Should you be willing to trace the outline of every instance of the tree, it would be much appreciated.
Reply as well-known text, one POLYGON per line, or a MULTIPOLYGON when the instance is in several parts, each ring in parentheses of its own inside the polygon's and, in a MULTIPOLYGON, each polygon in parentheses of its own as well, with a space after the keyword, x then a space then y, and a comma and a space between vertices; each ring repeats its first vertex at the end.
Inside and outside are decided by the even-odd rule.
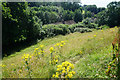
POLYGON ((74 15, 74 13, 73 12, 68 10, 64 10, 63 13, 62 17, 65 21, 70 20, 72 20, 74 15))
POLYGON ((92 13, 89 11, 85 11, 84 18, 90 17, 88 18, 92 17, 92 13))
POLYGON ((90 11, 95 14, 97 13, 97 6, 95 5, 84 5, 84 9, 88 11, 90 11))
POLYGON ((79 21, 80 23, 83 19, 82 11, 79 9, 77 9, 74 14, 74 21, 78 23, 79 21))
MULTIPOLYGON (((5 49, 10 49, 14 47, 15 49, 16 45, 16 44, 20 43, 22 46, 22 44, 37 40, 37 39, 39 36, 40 31, 41 27, 42 24, 40 19, 36 16, 35 15, 34 11, 32 12, 28 6, 27 2, 6 2, 2 3, 2 27, 3 27, 2 29, 3 33, 2 31, 3 35, 2 39, 3 43, 2 41, 3 45, 2 43, 3 47, 3 52, 7 50, 5 49)), ((17 47, 19 46, 18 44, 17 47)))
POLYGON ((2 17, 3 15, 2 19, 2 23, 3 29, 2 27, 3 35, 3 39, 2 37, 3 41, 3 45, 7 45, 13 43, 17 41, 18 41, 26 39, 24 38, 26 35, 26 29, 28 21, 27 14, 28 16, 27 9, 28 4, 25 2, 20 3, 14 2, 11 3, 9 2, 5 3, 2 3, 2 17))
POLYGON ((108 25, 112 27, 115 26, 120 25, 119 22, 120 24, 120 18, 119 20, 120 14, 120 1, 118 2, 114 1, 116 2, 112 2, 107 5, 107 9, 108 7, 107 12, 107 14, 106 12, 108 19, 108 25))
POLYGON ((101 12, 100 12, 96 15, 97 19, 97 24, 98 22, 99 26, 107 24, 108 20, 107 13, 106 15, 106 10, 105 10, 101 12))

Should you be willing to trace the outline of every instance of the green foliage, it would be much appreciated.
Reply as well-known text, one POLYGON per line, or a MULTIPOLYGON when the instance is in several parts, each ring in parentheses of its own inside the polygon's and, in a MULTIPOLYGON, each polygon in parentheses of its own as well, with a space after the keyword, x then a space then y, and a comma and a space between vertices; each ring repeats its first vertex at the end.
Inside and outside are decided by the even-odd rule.
POLYGON ((71 33, 73 33, 75 28, 77 27, 75 26, 77 25, 73 24, 68 27, 71 33))
POLYGON ((85 11, 84 18, 90 17, 88 18, 92 17, 92 12, 88 11, 85 11))
POLYGON ((119 16, 120 18, 120 1, 118 2, 112 2, 107 5, 108 11, 107 9, 108 22, 108 26, 113 26, 111 27, 118 25, 120 25, 119 23, 120 21, 119 16), (113 15, 114 15, 114 16, 113 17, 113 15))
POLYGON ((97 12, 97 6, 95 5, 84 5, 85 10, 90 11, 96 14, 97 12))
POLYGON ((109 28, 109 26, 105 25, 101 26, 100 27, 100 28, 105 29, 109 28))
POLYGON ((99 24, 99 26, 102 25, 107 24, 107 19, 108 21, 107 17, 106 10, 103 11, 98 13, 97 16, 97 22, 95 22, 99 24))
POLYGON ((74 19, 74 21, 78 23, 79 22, 81 22, 83 18, 82 13, 83 12, 79 9, 78 8, 75 12, 74 19))
MULTIPOLYGON (((2 37, 3 43, 3 48, 5 51, 6 46, 11 45, 15 47, 17 43, 23 44, 28 42, 29 43, 38 39, 42 39, 48 37, 50 37, 58 35, 63 35, 67 34, 72 33, 77 30, 74 29, 77 28, 88 28, 93 29, 98 28, 98 25, 93 23, 96 17, 99 18, 96 23, 97 23, 100 25, 108 24, 108 18, 106 14, 107 11, 111 11, 110 10, 112 6, 109 6, 109 9, 100 13, 96 16, 94 16, 94 13, 97 13, 93 10, 95 9, 96 11, 96 7, 95 5, 91 6, 83 6, 83 8, 80 4, 76 3, 63 3, 65 2, 59 3, 55 3, 49 2, 51 3, 42 2, 44 3, 28 2, 29 3, 25 2, 20 3, 18 2, 11 2, 13 3, 7 2, 3 2, 2 5, 2 23, 3 29, 2 27, 3 35, 3 39, 2 37), (77 24, 67 25, 62 24, 58 25, 44 25, 58 22, 63 22, 67 20, 73 20, 78 23, 77 24), (103 14, 104 12, 104 16, 103 14), (92 17, 93 16, 95 17, 92 17)), ((115 11, 119 13, 119 8, 117 7, 112 9, 112 10, 116 9, 115 11)), ((104 8, 99 8, 99 11, 97 12, 104 10, 104 8)), ((118 21, 114 21, 117 22, 118 24, 118 21)), ((118 5, 117 3, 116 5, 118 5)), ((112 17, 111 19, 113 19, 112 17)), ((84 30, 83 32, 85 32, 84 30)), ((110 12, 109 13, 110 15, 110 12)))
POLYGON ((77 25, 76 23, 76 27, 82 28, 86 28, 85 27, 84 23, 80 22, 79 21, 77 25))
POLYGON ((54 23, 60 21, 60 15, 63 15, 61 14, 63 10, 61 7, 53 6, 42 6, 40 7, 31 7, 32 11, 33 9, 34 15, 35 15, 40 19, 42 19, 40 20, 44 23, 42 24, 47 24, 54 23))
POLYGON ((68 25, 61 24, 57 25, 49 24, 51 25, 45 25, 42 27, 41 34, 42 39, 44 35, 44 39, 46 37, 51 37, 57 35, 61 35, 59 34, 64 35, 70 33, 69 28, 68 30, 68 25))
POLYGON ((9 49, 9 47, 7 47, 5 46, 9 46, 10 44, 10 48, 14 47, 16 47, 15 44, 18 43, 25 41, 30 42, 28 41, 35 40, 38 38, 40 30, 42 23, 40 19, 38 17, 34 15, 34 11, 32 12, 28 6, 28 3, 26 2, 18 3, 20 2, 3 2, 2 5, 2 23, 3 29, 2 27, 3 35, 3 39, 2 37, 3 43, 3 52, 6 51, 7 48, 9 49))
POLYGON ((40 31, 40 36, 42 39, 48 37, 52 37, 58 35, 63 35, 76 32, 81 32, 82 33, 87 32, 91 32, 92 31, 91 28, 94 29, 95 29, 99 26, 98 25, 94 23, 91 23, 87 25, 83 24, 85 23, 80 22, 77 24, 68 25, 66 24, 61 24, 57 25, 51 24, 42 26, 41 30, 40 31))
POLYGON ((75 27, 74 32, 78 32, 82 33, 87 32, 92 32, 92 30, 88 28, 76 28, 75 27))
POLYGON ((64 10, 63 13, 62 17, 63 19, 63 20, 67 21, 68 20, 72 20, 74 15, 74 12, 68 10, 64 10))
POLYGON ((76 11, 74 10, 79 9, 80 5, 79 6, 78 2, 70 3, 72 2, 67 3, 69 2, 62 2, 61 5, 62 8, 63 6, 64 10, 76 11))
POLYGON ((95 30, 98 26, 99 25, 92 22, 95 22, 91 19, 93 18, 87 18, 82 21, 85 27, 90 28, 94 28, 95 30))
POLYGON ((27 9, 27 3, 23 2, 21 3, 2 3, 2 13, 3 11, 2 16, 3 17, 2 20, 3 25, 2 23, 3 29, 2 28, 3 34, 3 39, 2 37, 3 41, 3 45, 8 45, 6 44, 14 43, 16 39, 16 41, 19 41, 20 40, 19 37, 20 39, 22 34, 25 38, 26 36, 26 31, 28 20, 28 15, 26 7, 27 9))
POLYGON ((103 11, 98 13, 97 16, 97 23, 100 25, 105 25, 105 24, 111 27, 118 26, 119 26, 120 18, 119 20, 120 14, 119 16, 120 12, 120 8, 119 4, 120 6, 120 1, 118 2, 114 1, 116 2, 112 2, 107 5, 107 9, 103 11))

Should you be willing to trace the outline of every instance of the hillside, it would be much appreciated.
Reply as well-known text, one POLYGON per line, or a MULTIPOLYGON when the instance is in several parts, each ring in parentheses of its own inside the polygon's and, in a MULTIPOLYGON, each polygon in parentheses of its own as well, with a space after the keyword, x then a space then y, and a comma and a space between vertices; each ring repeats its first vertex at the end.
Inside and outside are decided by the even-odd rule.
POLYGON ((79 33, 77 32, 66 35, 65 36, 59 35, 55 37, 51 38, 47 38, 41 41, 40 41, 36 44, 31 46, 24 49, 19 52, 14 52, 16 53, 9 55, 11 56, 5 57, 3 58, 2 65, 3 69, 2 70, 2 74, 3 78, 9 78, 7 77, 14 78, 18 78, 29 77, 29 71, 26 69, 24 61, 21 57, 25 54, 29 54, 31 55, 33 54, 35 49, 39 47, 40 45, 44 45, 43 49, 44 51, 44 57, 41 53, 38 58, 37 58, 33 56, 32 57, 29 62, 30 62, 29 67, 31 71, 31 73, 30 73, 32 78, 51 78, 53 74, 55 74, 57 67, 57 65, 59 65, 63 63, 61 62, 67 61, 73 64, 74 66, 73 72, 74 71, 75 71, 75 75, 72 77, 77 78, 107 78, 105 71, 107 70, 107 66, 108 64, 112 59, 112 46, 111 44, 115 35, 117 31, 117 28, 108 28, 110 29, 100 30, 96 30, 92 32, 84 33, 79 33), (57 64, 55 64, 52 65, 49 63, 51 59, 51 55, 49 49, 52 47, 58 51, 57 53, 53 52, 53 57, 59 57, 57 64), (66 42, 65 43, 61 48, 58 48, 55 46, 54 45, 62 41, 66 42))

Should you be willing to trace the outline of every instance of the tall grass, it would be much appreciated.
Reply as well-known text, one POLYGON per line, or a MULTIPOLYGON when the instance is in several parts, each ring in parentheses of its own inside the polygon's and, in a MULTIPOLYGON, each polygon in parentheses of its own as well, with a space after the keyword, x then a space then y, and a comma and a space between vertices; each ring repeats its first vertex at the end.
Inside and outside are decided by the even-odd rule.
MULTIPOLYGON (((109 28, 111 29, 99 30, 87 33, 77 33, 79 32, 69 34, 65 36, 62 36, 60 35, 53 38, 49 38, 42 40, 44 41, 40 41, 35 45, 33 45, 25 49, 15 53, 7 57, 3 58, 2 64, 5 65, 6 65, 2 70, 2 77, 5 78, 9 78, 7 77, 13 78, 17 78, 30 77, 27 75, 27 71, 25 68, 23 63, 23 59, 21 58, 23 54, 30 54, 30 55, 34 53, 34 49, 40 46, 40 44, 44 45, 45 46, 44 49, 45 50, 44 57, 41 56, 40 58, 36 60, 34 59, 33 58, 32 63, 30 66, 32 71, 31 73, 31 77, 34 78, 50 78, 55 72, 57 68, 56 66, 59 64, 60 64, 65 61, 68 61, 74 64, 75 68, 76 69, 74 69, 76 73, 74 77, 84 77, 97 78, 95 77, 106 78, 105 72, 104 72, 106 68, 107 62, 108 64, 111 59, 111 50, 112 52, 111 45, 112 41, 117 31, 117 28, 109 28), (50 57, 50 50, 49 52, 50 47, 52 47, 57 43, 61 41, 65 41, 66 43, 61 49, 61 55, 62 55, 59 59, 59 63, 56 65, 50 65, 49 62, 51 60, 50 57)), ((58 55, 57 52, 56 55, 58 55)))

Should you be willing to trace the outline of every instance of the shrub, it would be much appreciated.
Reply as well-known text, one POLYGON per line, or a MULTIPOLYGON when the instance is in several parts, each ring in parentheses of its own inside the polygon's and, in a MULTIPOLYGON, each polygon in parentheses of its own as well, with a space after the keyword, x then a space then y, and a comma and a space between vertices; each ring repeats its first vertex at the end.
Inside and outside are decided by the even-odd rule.
POLYGON ((70 30, 68 29, 68 25, 62 24, 57 25, 51 24, 47 25, 45 25, 43 26, 41 31, 40 32, 40 36, 41 38, 50 37, 58 35, 61 35, 59 34, 64 35, 70 33, 70 30))
POLYGON ((99 26, 101 27, 99 28, 106 29, 110 27, 106 25, 102 25, 103 26, 99 26))
POLYGON ((68 27, 71 33, 73 33, 75 28, 77 27, 75 26, 77 25, 73 24, 68 27))
POLYGON ((92 30, 87 28, 76 28, 75 27, 74 32, 78 32, 82 33, 87 32, 92 32, 92 30))
POLYGON ((75 26, 78 27, 85 28, 85 25, 81 22, 80 22, 75 26))
POLYGON ((59 24, 58 27, 63 29, 62 34, 63 35, 68 34, 66 33, 70 33, 69 28, 68 30, 68 25, 64 24, 59 24))

